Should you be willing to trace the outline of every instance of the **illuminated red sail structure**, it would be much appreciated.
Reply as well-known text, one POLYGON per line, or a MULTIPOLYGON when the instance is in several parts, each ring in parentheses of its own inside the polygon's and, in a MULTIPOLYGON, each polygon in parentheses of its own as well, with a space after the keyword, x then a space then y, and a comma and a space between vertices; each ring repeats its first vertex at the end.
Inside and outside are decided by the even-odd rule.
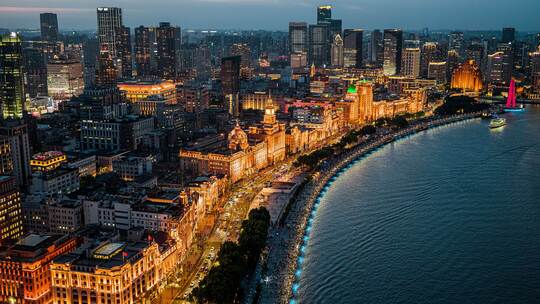
POLYGON ((506 108, 516 108, 516 94, 515 83, 514 79, 512 79, 510 85, 506 104, 506 108))

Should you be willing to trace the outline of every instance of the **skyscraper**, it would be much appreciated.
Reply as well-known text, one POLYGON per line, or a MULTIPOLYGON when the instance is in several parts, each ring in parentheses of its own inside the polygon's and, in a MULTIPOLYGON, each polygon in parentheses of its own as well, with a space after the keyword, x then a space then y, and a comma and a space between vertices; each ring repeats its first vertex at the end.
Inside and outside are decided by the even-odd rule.
POLYGON ((511 43, 515 41, 515 28, 506 27, 508 28, 502 28, 502 43, 511 43))
POLYGON ((142 26, 138 26, 140 27, 135 28, 135 46, 134 50, 135 58, 135 65, 138 76, 149 76, 151 73, 151 59, 152 55, 151 51, 152 39, 151 41, 152 36, 150 32, 150 28, 142 26))
POLYGON ((417 78, 420 76, 420 48, 406 48, 403 53, 402 75, 417 78))
POLYGON ((332 11, 332 6, 328 5, 321 5, 323 6, 318 6, 317 11, 317 24, 330 24, 332 18, 332 14, 331 9, 332 11))
POLYGON ((0 176, 0 214, 2 214, 2 219, 0 222, 0 244, 4 244, 6 241, 15 240, 23 235, 22 211, 21 208, 21 195, 14 178, 10 176, 0 176))
POLYGON ((96 76, 95 83, 97 86, 108 87, 115 87, 117 82, 118 72, 114 64, 114 60, 112 54, 108 51, 107 45, 103 45, 100 50, 96 72, 96 76))
POLYGON ((455 31, 456 32, 452 32, 449 36, 449 46, 448 50, 451 51, 456 51, 459 57, 460 56, 461 56, 463 51, 464 45, 464 37, 463 32, 459 32, 455 31))
POLYGON ((239 103, 240 81, 240 76, 241 56, 222 57, 221 64, 221 79, 222 93, 224 97, 226 105, 225 105, 229 112, 233 117, 237 117, 239 113, 239 103))
POLYGON ((68 100, 72 97, 81 95, 83 93, 84 87, 83 65, 78 59, 59 59, 49 61, 47 65, 47 79, 48 95, 59 101, 64 101, 68 100))
POLYGON ((540 50, 538 50, 538 51, 530 53, 530 71, 532 82, 533 88, 535 92, 540 93, 540 50))
POLYGON ((359 29, 345 29, 343 34, 344 50, 344 66, 347 67, 362 68, 362 56, 363 34, 363 30, 359 29))
POLYGON ((181 43, 180 36, 180 28, 171 26, 169 22, 161 22, 156 32, 157 50, 157 57, 158 73, 162 78, 171 79, 176 79, 176 56, 177 48, 179 48, 181 43))
POLYGON ((122 13, 121 8, 111 7, 98 7, 97 10, 97 16, 98 32, 97 34, 100 47, 106 45, 109 51, 113 57, 117 57, 117 48, 120 42, 121 30, 123 25, 122 20, 122 13))
POLYGON ((369 50, 369 59, 371 63, 382 66, 383 62, 384 54, 384 45, 383 36, 379 29, 378 31, 377 29, 371 32, 369 50))
POLYGON ((131 35, 129 27, 122 26, 120 29, 120 32, 118 48, 118 55, 121 60, 121 76, 124 78, 131 78, 133 70, 133 64, 131 48, 131 35))
POLYGON ((500 43, 497 47, 497 52, 502 52, 503 56, 502 60, 502 73, 501 78, 503 83, 507 85, 509 84, 513 73, 514 65, 514 47, 512 43, 500 43))
POLYGON ((328 25, 324 24, 320 24, 316 25, 309 25, 309 52, 308 56, 310 65, 314 64, 315 66, 320 67, 329 64, 329 52, 328 25))
POLYGON ((331 46, 331 65, 335 67, 343 67, 344 61, 344 44, 343 40, 339 34, 338 34, 334 36, 333 42, 331 46))
POLYGON ((0 36, 0 97, 3 119, 14 118, 19 119, 23 117, 25 99, 24 86, 23 63, 21 41, 20 37, 15 33, 11 33, 9 34, 0 36))
POLYGON ((438 61, 438 47, 437 43, 433 42, 427 42, 422 46, 421 57, 421 75, 422 77, 426 77, 428 76, 429 64, 432 62, 438 61))
POLYGON ((47 68, 45 62, 45 58, 41 48, 33 47, 28 47, 23 49, 23 54, 24 70, 26 81, 25 91, 30 98, 34 98, 39 95, 42 96, 47 96, 47 68))
POLYGON ((487 79, 490 83, 495 84, 501 84, 505 81, 503 68, 504 62, 504 52, 500 51, 492 54, 488 55, 487 70, 487 79))
POLYGON ((307 53, 308 49, 308 26, 306 22, 289 22, 289 39, 290 53, 307 53))
POLYGON ((58 26, 57 15, 53 13, 41 13, 40 16, 41 41, 54 42, 58 41, 58 26))
POLYGON ((30 162, 30 149, 28 129, 27 125, 22 122, 22 120, 5 120, 0 125, 0 137, 4 139, 4 142, 9 143, 10 149, 10 156, 12 164, 12 172, 2 172, 2 174, 8 174, 14 176, 19 186, 24 189, 29 185, 31 175, 30 162))
POLYGON ((402 30, 398 29, 385 29, 384 32, 384 56, 383 67, 385 75, 395 75, 401 73, 402 53, 403 43, 403 34, 402 30))

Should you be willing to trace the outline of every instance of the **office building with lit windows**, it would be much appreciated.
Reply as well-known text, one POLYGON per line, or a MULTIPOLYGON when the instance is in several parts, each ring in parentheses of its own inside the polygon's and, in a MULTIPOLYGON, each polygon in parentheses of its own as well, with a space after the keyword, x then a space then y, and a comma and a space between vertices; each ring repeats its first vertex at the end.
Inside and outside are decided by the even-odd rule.
POLYGON ((47 81, 48 95, 59 101, 63 101, 68 100, 72 97, 82 95, 84 88, 83 64, 78 60, 70 59, 58 59, 49 61, 47 65, 47 81))
POLYGON ((0 36, 0 95, 2 115, 3 119, 13 118, 18 119, 22 118, 24 110, 25 97, 24 86, 23 61, 22 55, 21 40, 20 36, 15 33, 5 34, 0 36))
POLYGON ((14 177, 2 175, 4 176, 0 176, 0 244, 11 241, 16 240, 23 235, 21 200, 21 195, 14 177))
POLYGON ((402 58, 403 38, 403 34, 402 30, 398 29, 385 29, 384 32, 384 53, 383 64, 384 74, 389 76, 396 75, 401 73, 402 58))
POLYGON ((60 255, 68 253, 76 248, 78 240, 66 235, 44 235, 30 234, 25 237, 13 245, 8 246, 3 249, 0 254, 0 302, 5 303, 53 304, 51 277, 49 266, 52 260, 60 255))

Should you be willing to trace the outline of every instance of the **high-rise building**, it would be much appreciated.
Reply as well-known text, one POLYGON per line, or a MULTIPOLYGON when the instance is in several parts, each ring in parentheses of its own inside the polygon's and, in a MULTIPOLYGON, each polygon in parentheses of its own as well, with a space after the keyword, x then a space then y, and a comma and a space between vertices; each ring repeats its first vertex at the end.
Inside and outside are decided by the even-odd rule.
POLYGON ((239 113, 239 102, 240 82, 240 78, 241 56, 233 56, 231 57, 226 57, 222 58, 221 65, 221 79, 222 93, 225 99, 226 107, 232 116, 237 117, 239 113))
POLYGON ((384 44, 383 35, 380 30, 373 30, 370 37, 369 54, 370 62, 376 65, 382 66, 383 64, 384 52, 384 44))
POLYGON ((309 25, 309 51, 308 56, 310 65, 314 65, 317 67, 321 67, 329 64, 329 41, 328 36, 329 32, 327 24, 319 24, 315 25, 309 25))
POLYGON ((161 22, 156 30, 157 52, 157 64, 159 76, 166 79, 176 79, 176 63, 177 65, 176 55, 177 49, 180 47, 181 41, 180 37, 181 33, 180 28, 171 26, 169 22, 161 22))
POLYGON ((428 68, 428 73, 427 77, 430 79, 434 79, 436 80, 438 84, 443 84, 447 83, 447 69, 446 62, 430 62, 428 68))
POLYGON ((289 39, 290 53, 307 53, 308 49, 308 26, 306 22, 289 22, 289 39))
POLYGON ((132 67, 130 33, 129 28, 124 27, 122 21, 122 13, 121 8, 111 7, 99 7, 97 10, 98 32, 98 38, 100 49, 106 48, 112 57, 114 66, 117 70, 117 77, 131 77, 132 67))
POLYGON ((331 22, 332 16, 332 6, 328 5, 322 5, 317 7, 317 24, 328 24, 331 22))
POLYGON ((0 212, 2 219, 0 222, 0 244, 4 244, 6 241, 15 240, 23 235, 22 213, 21 204, 21 196, 15 178, 8 176, 0 176, 0 212))
POLYGON ((343 34, 344 52, 344 66, 346 67, 361 68, 363 63, 362 59, 363 49, 362 50, 363 42, 363 30, 359 29, 345 29, 343 34))
POLYGON ((488 55, 487 70, 487 80, 492 84, 502 84, 506 81, 504 73, 504 52, 500 51, 492 54, 488 55))
POLYGON ((232 56, 240 56, 241 58, 241 69, 248 68, 251 66, 251 50, 248 44, 244 43, 235 43, 233 44, 232 44, 229 50, 229 55, 232 56))
POLYGON ((433 42, 427 42, 422 46, 421 57, 421 76, 423 77, 427 77, 428 75, 429 64, 438 60, 438 47, 437 43, 433 42))
POLYGON ((453 72, 451 80, 451 88, 456 89, 460 89, 464 91, 471 91, 478 92, 483 89, 482 75, 480 70, 476 63, 472 60, 468 60, 455 69, 453 72))
POLYGON ((513 43, 515 40, 515 28, 508 27, 502 29, 502 43, 513 43))
POLYGON ((511 43, 501 43, 497 45, 496 52, 502 52, 503 56, 502 69, 502 73, 501 77, 502 83, 508 85, 510 82, 513 73, 514 65, 514 45, 511 43))
POLYGON ((459 65, 459 55, 457 51, 455 50, 449 50, 447 53, 447 79, 452 79, 454 71, 459 65))
POLYGON ((462 54, 464 46, 464 37, 463 32, 459 32, 455 31, 457 32, 452 32, 449 36, 449 41, 448 50, 451 51, 456 51, 459 56, 462 54))
POLYGON ((540 49, 535 52, 533 52, 529 54, 530 58, 530 72, 533 88, 535 92, 540 93, 540 49))
POLYGON ((9 34, 0 36, 0 99, 3 119, 14 118, 22 118, 24 110, 25 97, 24 86, 23 63, 21 43, 21 38, 15 33, 11 33, 9 34))
POLYGON ((329 38, 332 39, 333 39, 333 37, 339 34, 340 35, 342 35, 342 20, 340 19, 332 19, 330 20, 329 29, 329 38))
POLYGON ((59 101, 64 101, 68 100, 72 97, 81 95, 83 93, 84 87, 83 65, 79 60, 71 59, 58 59, 49 61, 47 65, 47 79, 48 95, 59 101))
POLYGON ((153 36, 149 27, 140 26, 135 29, 135 46, 134 51, 135 63, 136 71, 138 76, 150 76, 152 72, 151 64, 152 56, 152 46, 155 41, 152 41, 152 38, 156 38, 154 34, 153 36))
POLYGON ((109 50, 108 51, 107 45, 103 45, 100 50, 98 61, 98 65, 96 70, 96 74, 95 85, 103 87, 109 87, 116 86, 117 81, 118 77, 118 71, 115 66, 113 57, 109 50))
POLYGON ((1 123, 0 128, 0 138, 2 138, 4 143, 9 143, 10 149, 9 151, 12 164, 12 172, 4 172, 1 174, 8 174, 14 176, 18 185, 24 189, 29 185, 31 175, 30 162, 30 145, 27 125, 22 122, 22 120, 8 120, 1 123))
POLYGON ((485 64, 484 56, 485 50, 483 46, 484 45, 476 44, 470 44, 472 45, 468 46, 465 52, 465 56, 467 60, 473 60, 479 65, 481 69, 485 64))
POLYGON ((34 98, 38 96, 47 96, 47 67, 45 63, 45 58, 43 53, 41 49, 36 47, 28 47, 23 49, 23 53, 24 71, 26 79, 25 90, 26 93, 30 98, 34 98))
POLYGON ((384 56, 383 67, 385 75, 395 75, 401 73, 402 53, 403 43, 403 34, 402 30, 398 29, 385 29, 384 32, 384 56))
POLYGON ((111 7, 97 7, 97 16, 98 32, 97 34, 100 48, 105 45, 114 58, 118 58, 117 48, 121 40, 121 30, 123 26, 122 19, 122 12, 121 8, 111 7))
POLYGON ((121 78, 131 78, 133 70, 133 64, 131 48, 131 39, 130 28, 122 26, 120 29, 119 41, 118 50, 118 55, 121 61, 121 78))
POLYGON ((58 41, 58 26, 57 15, 53 13, 41 13, 40 18, 41 40, 43 41, 50 42, 54 42, 58 41))
POLYGON ((333 42, 331 46, 331 65, 335 67, 343 67, 344 61, 344 44, 343 40, 339 34, 338 34, 334 36, 333 42))
POLYGON ((402 71, 401 73, 402 75, 417 78, 420 76, 420 48, 406 48, 403 53, 402 71))

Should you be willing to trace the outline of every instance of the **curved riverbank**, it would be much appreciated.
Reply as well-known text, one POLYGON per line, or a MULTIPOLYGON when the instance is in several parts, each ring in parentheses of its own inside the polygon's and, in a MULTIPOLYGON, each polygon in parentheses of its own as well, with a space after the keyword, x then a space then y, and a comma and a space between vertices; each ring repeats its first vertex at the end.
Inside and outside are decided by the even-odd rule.
POLYGON ((288 220, 289 227, 282 229, 276 229, 272 235, 270 253, 268 259, 268 267, 270 271, 266 286, 264 285, 260 303, 296 303, 294 297, 299 287, 299 279, 302 272, 302 263, 314 216, 317 210, 320 199, 335 178, 349 168, 363 156, 387 144, 404 137, 432 128, 477 117, 478 113, 456 116, 415 124, 403 130, 377 137, 369 141, 361 143, 340 155, 326 161, 320 171, 314 174, 314 178, 306 185, 294 206, 288 220))

